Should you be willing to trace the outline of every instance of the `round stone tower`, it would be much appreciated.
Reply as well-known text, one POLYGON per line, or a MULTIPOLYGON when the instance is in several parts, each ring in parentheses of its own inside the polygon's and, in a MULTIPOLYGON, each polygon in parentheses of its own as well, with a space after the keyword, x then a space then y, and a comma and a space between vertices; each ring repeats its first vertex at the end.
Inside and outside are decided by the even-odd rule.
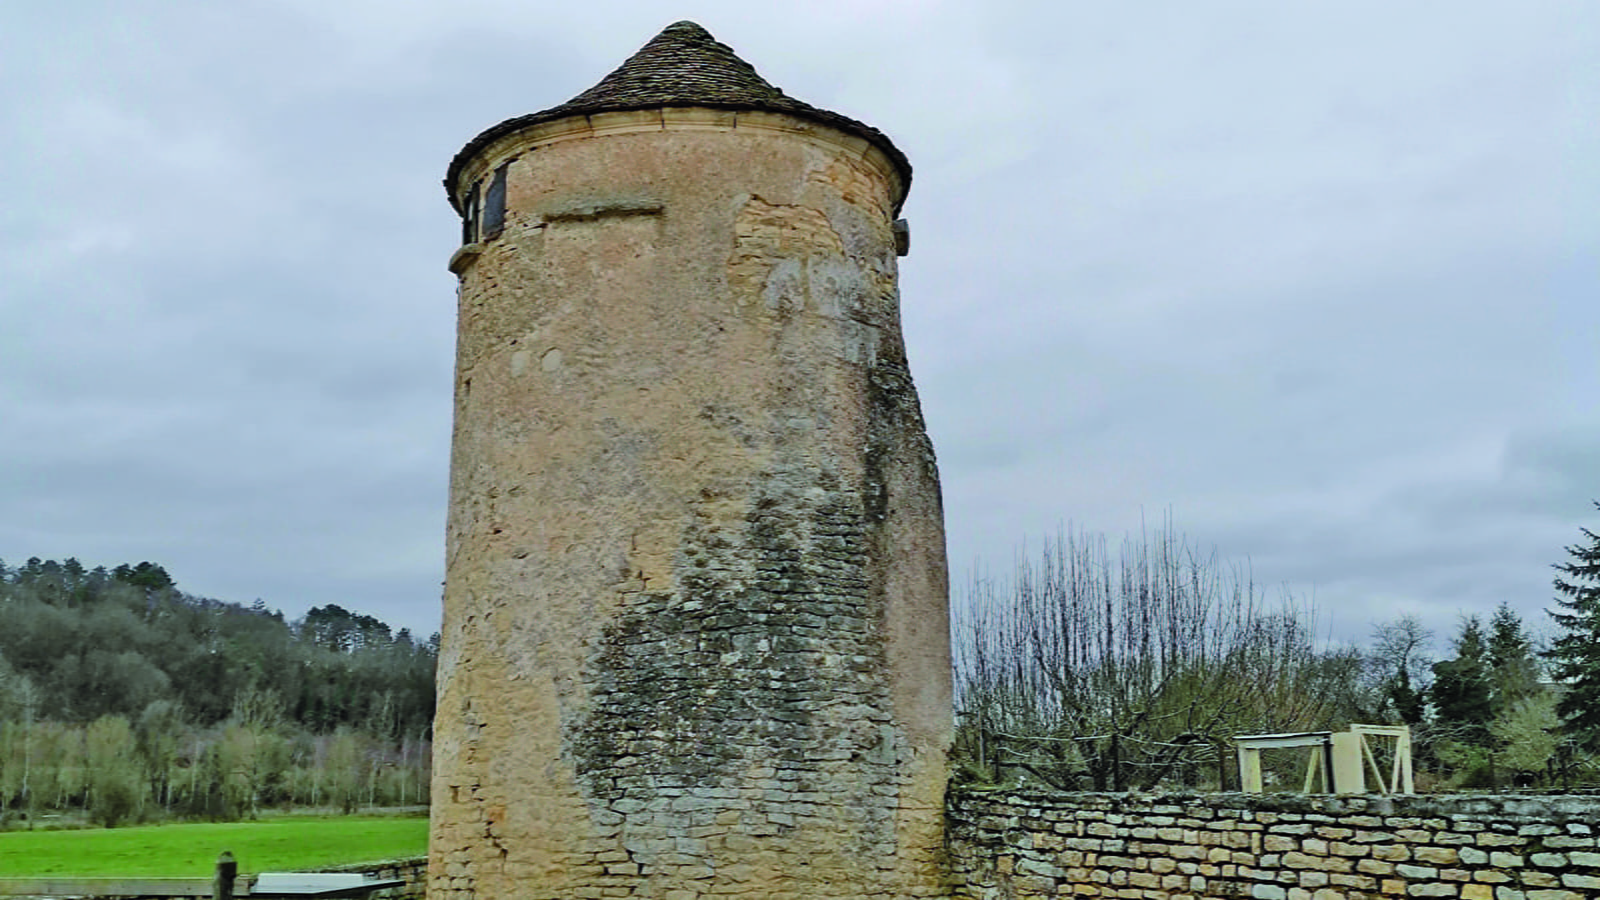
POLYGON ((937 470, 908 371, 899 320, 895 257, 907 241, 897 218, 911 175, 905 156, 878 130, 787 97, 696 24, 672 24, 600 83, 565 104, 488 128, 451 162, 445 184, 465 231, 449 267, 460 276, 457 380, 430 852, 430 898, 546 900, 611 897, 890 898, 941 894, 942 807, 951 724, 946 571, 937 470))

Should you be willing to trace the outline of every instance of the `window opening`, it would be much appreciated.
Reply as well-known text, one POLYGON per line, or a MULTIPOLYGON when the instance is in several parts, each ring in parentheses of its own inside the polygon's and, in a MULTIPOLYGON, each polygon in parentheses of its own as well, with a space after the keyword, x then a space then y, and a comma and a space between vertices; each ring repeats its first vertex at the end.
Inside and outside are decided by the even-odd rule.
POLYGON ((465 200, 462 213, 462 245, 474 243, 478 238, 479 216, 479 192, 481 181, 473 184, 465 200))
POLYGON ((482 217, 482 239, 487 240, 498 236, 504 228, 506 205, 506 177, 510 162, 506 162, 496 169, 485 195, 482 217))

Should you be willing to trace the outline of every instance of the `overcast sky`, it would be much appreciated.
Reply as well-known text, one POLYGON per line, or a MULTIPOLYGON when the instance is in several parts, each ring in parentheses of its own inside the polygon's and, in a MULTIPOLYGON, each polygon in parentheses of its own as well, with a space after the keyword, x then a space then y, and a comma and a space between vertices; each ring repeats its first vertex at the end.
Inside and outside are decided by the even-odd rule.
POLYGON ((953 580, 1010 569, 1015 552, 1065 527, 1117 535, 1170 518, 1189 539, 1316 603, 1333 637, 1364 640, 1372 623, 1411 612, 1446 636, 1459 617, 1508 602, 1541 629, 1553 570, 1582 527, 1600 524, 1600 130, 1600 2, 1356 2, 713 2, 87 2, 0 4, 0 559, 80 557, 87 565, 156 560, 190 592, 301 613, 334 602, 425 634, 438 628, 456 287, 445 267, 459 230, 439 183, 452 153, 489 124, 561 103, 590 86, 673 20, 695 19, 794 97, 879 126, 912 158, 912 252, 900 269, 909 352, 942 469, 953 580))

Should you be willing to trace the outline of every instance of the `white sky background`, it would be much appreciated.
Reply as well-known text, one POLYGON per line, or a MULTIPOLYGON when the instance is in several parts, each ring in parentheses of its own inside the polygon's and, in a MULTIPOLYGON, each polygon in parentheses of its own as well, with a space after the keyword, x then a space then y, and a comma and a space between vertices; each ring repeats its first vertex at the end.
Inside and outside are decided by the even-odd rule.
POLYGON ((1600 104, 1600 3, 1573 2, 813 2, 305 2, 10 3, 0 13, 0 557, 162 562, 186 591, 300 613, 335 602, 425 634, 437 629, 448 455, 457 225, 439 183, 452 153, 489 124, 561 103, 592 85, 672 20, 694 18, 794 97, 879 126, 912 158, 912 255, 901 262, 910 357, 942 468, 953 582, 961 584, 977 564, 1002 575, 1018 549, 1068 526, 1118 536, 1170 516, 1191 541, 1250 567, 1256 580, 1315 600, 1333 637, 1364 641, 1373 623, 1413 612, 1446 637, 1461 612, 1486 614, 1504 599, 1542 630, 1552 570, 1584 526, 1600 524, 1600 104))

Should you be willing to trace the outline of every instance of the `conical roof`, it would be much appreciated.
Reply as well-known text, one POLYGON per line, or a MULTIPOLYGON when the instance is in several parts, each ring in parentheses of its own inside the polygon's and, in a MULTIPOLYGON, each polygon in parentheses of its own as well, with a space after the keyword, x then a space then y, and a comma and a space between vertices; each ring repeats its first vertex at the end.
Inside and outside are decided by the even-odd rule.
POLYGON ((761 77, 753 67, 696 23, 681 21, 670 25, 601 81, 564 104, 499 123, 476 136, 453 158, 443 184, 454 203, 454 187, 462 169, 479 151, 498 138, 536 124, 577 115, 667 107, 704 107, 720 109, 776 111, 812 120, 871 141, 891 159, 909 186, 911 168, 908 160, 883 133, 859 121, 793 99, 761 77))

